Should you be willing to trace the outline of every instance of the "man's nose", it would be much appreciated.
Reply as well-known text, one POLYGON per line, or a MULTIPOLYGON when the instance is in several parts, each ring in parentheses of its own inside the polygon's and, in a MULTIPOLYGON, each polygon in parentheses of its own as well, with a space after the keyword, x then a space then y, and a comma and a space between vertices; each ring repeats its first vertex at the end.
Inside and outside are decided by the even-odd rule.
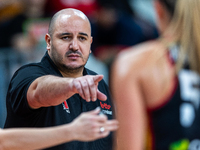
POLYGON ((73 50, 78 50, 78 41, 75 39, 73 39, 70 44, 70 49, 73 50))

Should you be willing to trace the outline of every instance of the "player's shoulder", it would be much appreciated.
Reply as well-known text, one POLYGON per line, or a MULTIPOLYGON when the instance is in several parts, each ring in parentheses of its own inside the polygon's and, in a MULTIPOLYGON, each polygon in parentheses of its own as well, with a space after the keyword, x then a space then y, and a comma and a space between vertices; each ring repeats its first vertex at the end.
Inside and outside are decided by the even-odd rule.
POLYGON ((162 43, 157 40, 153 40, 155 41, 150 41, 146 42, 130 47, 127 48, 123 50, 118 54, 117 59, 119 60, 128 59, 130 63, 131 62, 140 61, 147 60, 147 58, 152 58, 148 56, 151 56, 156 55, 160 52, 162 52, 159 50, 164 48, 162 43))
POLYGON ((156 65, 155 60, 159 58, 159 56, 162 56, 163 54, 164 47, 163 47, 162 43, 157 40, 153 40, 155 41, 150 41, 139 44, 125 49, 119 53, 115 60, 114 64, 115 68, 119 69, 120 71, 128 74, 133 73, 136 75, 145 70, 145 71, 152 67, 152 65, 156 65))

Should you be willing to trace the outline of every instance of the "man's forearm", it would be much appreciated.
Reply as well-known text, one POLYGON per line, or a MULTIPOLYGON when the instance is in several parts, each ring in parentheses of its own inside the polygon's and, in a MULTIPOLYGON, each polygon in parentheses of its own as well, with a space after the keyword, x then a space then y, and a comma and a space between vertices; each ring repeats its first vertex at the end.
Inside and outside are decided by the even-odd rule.
POLYGON ((23 128, 19 129, 15 128, 11 129, 0 129, 0 150, 28 150, 41 149, 45 148, 50 147, 64 143, 74 141, 93 141, 108 136, 111 131, 115 131, 118 127, 118 122, 115 120, 108 120, 108 118, 104 115, 97 115, 100 113, 100 109, 98 106, 96 109, 88 112, 85 112, 80 115, 71 122, 71 123, 53 127, 43 128, 23 128), (104 132, 100 132, 100 128, 103 126, 105 131, 104 132))
POLYGON ((42 129, 43 128, 37 129, 27 129, 29 128, 23 129, 8 129, 0 130, 0 149, 3 150, 25 150, 40 149, 56 145, 66 142, 69 142, 73 140, 70 135, 71 134, 66 135, 67 128, 66 124, 65 126, 54 127, 42 129))
POLYGON ((34 81, 30 86, 27 93, 27 99, 30 106, 30 107, 35 108, 44 107, 53 106, 57 105, 61 103, 65 100, 72 96, 72 95, 76 93, 73 90, 72 84, 71 83, 73 80, 73 78, 68 78, 58 77, 50 75, 49 75, 38 78, 34 81))
POLYGON ((84 99, 88 102, 92 101, 96 101, 97 99, 105 101, 107 98, 105 94, 101 93, 98 89, 98 83, 103 79, 103 75, 89 75, 83 76, 76 78, 71 78, 59 77, 48 75, 49 76, 44 76, 39 78, 34 81, 33 82, 30 86, 27 93, 27 99, 29 104, 31 108, 36 109, 42 107, 54 106, 58 105, 75 94, 76 93, 77 93, 84 99))

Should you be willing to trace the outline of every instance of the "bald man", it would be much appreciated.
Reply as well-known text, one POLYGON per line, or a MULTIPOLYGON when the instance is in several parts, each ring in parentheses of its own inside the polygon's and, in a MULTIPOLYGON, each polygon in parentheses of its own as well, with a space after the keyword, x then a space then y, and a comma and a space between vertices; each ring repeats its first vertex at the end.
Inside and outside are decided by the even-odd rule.
POLYGON ((42 62, 28 64, 17 70, 13 76, 10 83, 7 95, 7 116, 5 126, 5 128, 18 127, 50 127, 70 123, 83 112, 91 111, 98 107, 101 107, 101 115, 95 114, 87 115, 83 122, 72 127, 71 126, 66 134, 71 140, 77 140, 50 148, 48 149, 55 150, 107 150, 112 149, 112 138, 111 131, 117 130, 117 121, 112 119, 112 112, 111 99, 109 93, 108 87, 104 81, 102 75, 98 75, 94 72, 86 68, 85 65, 91 52, 91 46, 92 40, 90 23, 87 17, 81 11, 74 9, 65 9, 56 13, 51 20, 49 27, 49 31, 45 38, 47 45, 47 51, 41 61, 42 62), (88 135, 88 130, 92 130, 93 134, 88 135), (93 141, 91 142, 79 142, 81 141, 93 141))

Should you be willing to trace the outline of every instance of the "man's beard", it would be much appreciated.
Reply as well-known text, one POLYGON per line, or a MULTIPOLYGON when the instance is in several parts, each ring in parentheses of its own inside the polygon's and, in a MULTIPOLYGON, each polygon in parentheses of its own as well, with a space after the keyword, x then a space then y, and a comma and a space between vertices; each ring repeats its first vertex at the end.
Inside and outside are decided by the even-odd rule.
MULTIPOLYGON (((88 58, 87 56, 86 62, 85 64, 78 66, 70 66, 63 63, 61 63, 63 59, 61 55, 60 57, 56 52, 56 50, 52 44, 52 52, 51 57, 53 61, 60 71, 65 73, 74 74, 82 72, 84 67, 88 60, 89 55, 88 58)), ((66 57, 70 54, 78 54, 83 60, 84 62, 84 59, 81 53, 77 51, 75 51, 69 50, 65 55, 64 57, 66 57)))
POLYGON ((85 65, 82 65, 75 67, 68 66, 64 64, 62 64, 62 72, 66 72, 71 74, 75 74, 78 73, 83 70, 83 69, 85 65))

